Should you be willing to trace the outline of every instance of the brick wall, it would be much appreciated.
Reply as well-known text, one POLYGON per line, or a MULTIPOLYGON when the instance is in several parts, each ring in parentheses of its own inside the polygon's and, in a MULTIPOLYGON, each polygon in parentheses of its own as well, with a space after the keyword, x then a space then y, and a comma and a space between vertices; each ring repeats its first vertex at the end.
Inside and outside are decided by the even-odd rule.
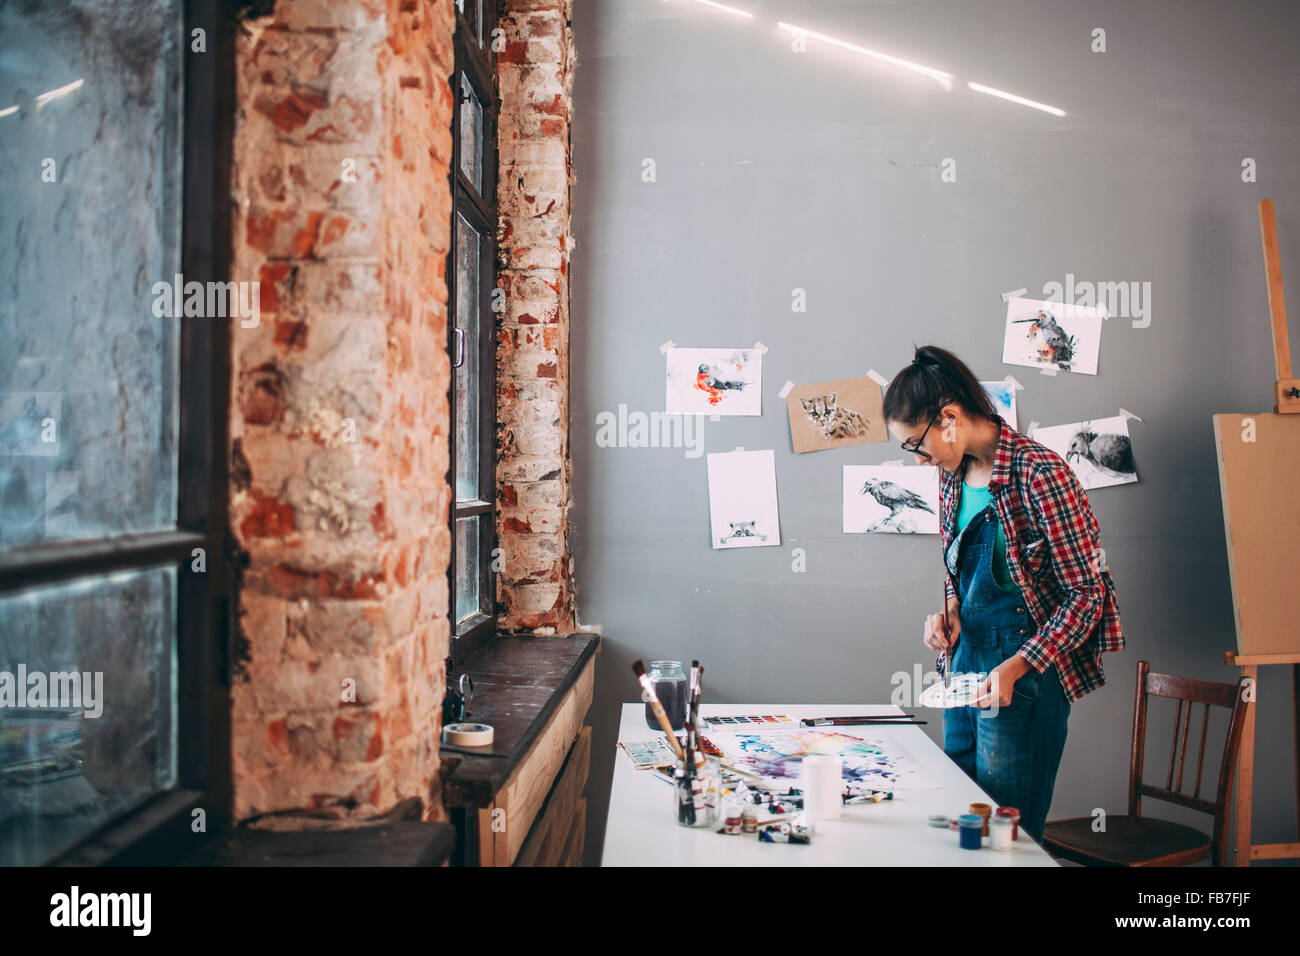
POLYGON ((502 560, 498 582, 500 628, 548 635, 575 629, 572 565, 567 540, 571 479, 569 454, 568 265, 573 246, 570 228, 570 128, 572 77, 571 0, 509 0, 503 22, 505 46, 497 55, 502 106, 499 130, 500 280, 507 302, 498 333, 498 529, 502 560))
POLYGON ((354 820, 382 813, 403 799, 420 798, 424 820, 444 818, 435 787, 448 625, 449 502, 445 263, 451 220, 449 183, 453 14, 450 0, 279 0, 272 15, 245 21, 237 36, 237 134, 234 152, 234 280, 261 281, 262 325, 236 331, 232 397, 232 532, 245 564, 237 602, 239 650, 232 696, 236 820, 272 813, 277 826, 306 826, 310 815, 354 820))
MULTIPOLYGON (((283 828, 371 817, 418 797, 425 820, 445 818, 437 793, 438 739, 448 643, 449 551, 447 289, 444 275, 451 223, 452 0, 279 0, 272 14, 244 21, 237 36, 233 280, 261 282, 261 326, 236 330, 231 413, 231 531, 243 566, 237 597, 237 657, 232 699, 235 818, 283 828)), ((570 53, 569 0, 511 0, 500 50, 500 282, 506 305, 498 332, 500 628, 542 634, 572 631, 575 619, 566 523, 569 499, 568 396, 569 121, 573 62, 570 53)))

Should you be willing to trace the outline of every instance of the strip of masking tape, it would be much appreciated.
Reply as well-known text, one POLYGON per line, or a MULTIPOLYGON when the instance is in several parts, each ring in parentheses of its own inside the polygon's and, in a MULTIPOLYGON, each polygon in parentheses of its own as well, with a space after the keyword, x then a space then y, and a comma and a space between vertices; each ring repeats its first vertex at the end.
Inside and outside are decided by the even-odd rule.
POLYGON ((1003 293, 1002 292, 1001 297, 1004 302, 1008 302, 1011 299, 1021 297, 1027 294, 1028 290, 1027 287, 1003 293))
POLYGON ((1139 416, 1121 407, 1120 412, 1121 417, 1126 421, 1130 419, 1135 419, 1139 421, 1144 421, 1139 416))
POLYGON ((883 388, 889 386, 889 380, 885 378, 873 368, 867 371, 866 376, 878 384, 883 388))
POLYGON ((884 466, 905 466, 905 461, 899 459, 886 461, 880 463, 884 466))
POLYGON ((710 422, 721 422, 721 415, 715 413, 710 416, 710 422))
POLYGON ((484 746, 492 744, 494 737, 494 728, 490 725, 479 723, 456 723, 446 725, 443 730, 443 743, 455 746, 484 746))
POLYGON ((659 347, 659 351, 662 353, 666 353, 670 349, 675 348, 675 344, 672 339, 668 340, 659 347))
POLYGON ((1013 387, 1013 391, 1023 390, 1023 386, 1012 375, 1008 375, 1002 380, 1013 387))
POLYGON ((1039 422, 1035 420, 1029 423, 1024 433, 1028 437, 1032 437, 1034 433, 1039 426, 1039 422))
POLYGON ((744 452, 744 446, 737 446, 733 449, 733 453, 737 453, 744 452))
POLYGON ((786 398, 795 385, 791 380, 787 380, 778 393, 778 397, 782 398, 786 398))
POLYGON ((756 341, 753 347, 756 350, 761 354, 765 353, 769 349, 760 341, 756 341))
POLYGON ((1049 376, 1056 376, 1058 370, 1054 367, 1044 367, 1040 369, 1041 374, 1049 376))

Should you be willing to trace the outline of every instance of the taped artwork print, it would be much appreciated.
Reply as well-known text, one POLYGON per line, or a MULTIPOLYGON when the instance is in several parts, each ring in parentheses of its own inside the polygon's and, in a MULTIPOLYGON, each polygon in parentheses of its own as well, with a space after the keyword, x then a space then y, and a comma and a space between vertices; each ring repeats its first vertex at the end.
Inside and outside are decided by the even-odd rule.
POLYGON ((803 756, 809 755, 839 755, 843 762, 842 776, 845 782, 883 790, 932 787, 937 785, 924 769, 897 741, 880 737, 868 739, 834 731, 801 730, 727 734, 715 734, 714 741, 724 753, 723 763, 744 774, 760 778, 762 788, 785 789, 799 780, 803 756))
POLYGON ((714 549, 780 545, 775 474, 774 451, 769 449, 747 452, 710 453, 707 457, 711 542, 714 549))
POLYGON ((1126 416, 1115 416, 1070 424, 1037 428, 1031 436, 1033 440, 1050 448, 1069 463, 1084 490, 1137 482, 1138 478, 1126 416))
POLYGON ((855 379, 839 380, 793 387, 786 397, 793 451, 797 454, 844 446, 885 441, 888 436, 883 417, 883 398, 880 385, 867 376, 855 379))
POLYGON ((984 381, 980 383, 993 404, 995 410, 1007 423, 1014 430, 1018 429, 1015 387, 1010 381, 1003 380, 999 381, 984 381))
POLYGON ((1016 297, 1008 300, 1002 363, 1093 375, 1097 374, 1101 332, 1106 313, 1103 309, 1060 302, 1029 299, 1016 297))
POLYGON ((884 465, 880 466, 843 466, 843 533, 884 533, 939 534, 939 482, 937 468, 931 465, 917 466, 884 465))
POLYGON ((726 349, 673 347, 667 350, 666 413, 674 414, 761 415, 762 350, 753 348, 726 349))

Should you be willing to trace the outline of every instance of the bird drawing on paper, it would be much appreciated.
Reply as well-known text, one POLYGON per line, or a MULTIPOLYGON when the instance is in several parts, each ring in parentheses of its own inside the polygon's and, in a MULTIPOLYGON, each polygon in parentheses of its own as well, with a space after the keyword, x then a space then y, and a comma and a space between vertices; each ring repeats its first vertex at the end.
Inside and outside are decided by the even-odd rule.
POLYGON ((721 378, 707 363, 700 363, 697 371, 696 388, 707 393, 710 405, 716 405, 721 401, 724 392, 729 390, 742 391, 749 383, 742 380, 729 380, 721 378))
POLYGON ((920 495, 896 483, 880 479, 871 478, 866 480, 859 494, 869 494, 881 505, 889 509, 891 513, 882 521, 882 525, 895 521, 907 509, 921 510, 934 514, 934 510, 920 495))
POLYGON ((24 401, 23 414, 0 428, 0 444, 11 454, 24 454, 39 442, 42 429, 42 423, 49 413, 38 406, 36 396, 30 396, 24 401))
POLYGON ((1067 335, 1052 314, 1040 309, 1035 317, 1027 319, 1015 320, 1015 324, 1030 323, 1029 337, 1041 336, 1043 344, 1038 349, 1040 360, 1051 362, 1064 371, 1070 371, 1073 354, 1077 344, 1075 337, 1067 335))
POLYGON ((1071 440, 1066 455, 1067 462, 1085 460, 1102 470, 1112 474, 1126 476, 1136 474, 1130 436, 1118 434, 1100 434, 1093 430, 1090 422, 1085 422, 1071 440))

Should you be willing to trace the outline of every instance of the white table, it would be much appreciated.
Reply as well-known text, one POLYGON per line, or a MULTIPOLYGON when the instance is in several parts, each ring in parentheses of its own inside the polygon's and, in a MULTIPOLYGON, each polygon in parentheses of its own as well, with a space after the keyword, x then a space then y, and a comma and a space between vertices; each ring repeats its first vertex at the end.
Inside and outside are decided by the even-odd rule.
MULTIPOLYGON (((844 733, 893 739, 929 771, 943 788, 896 790, 894 800, 845 806, 840 821, 817 821, 815 835, 809 845, 760 843, 754 834, 728 835, 715 833, 715 828, 692 829, 676 824, 673 814, 674 789, 665 781, 653 779, 653 771, 637 771, 621 749, 616 754, 602 861, 603 866, 993 866, 1057 866, 1054 860, 1022 831, 1010 851, 998 851, 986 846, 977 851, 960 849, 957 832, 928 826, 928 817, 938 812, 950 817, 966 812, 972 802, 994 803, 919 727, 878 725, 836 727, 844 733)), ((701 704, 702 715, 734 715, 777 714, 795 717, 874 715, 904 713, 893 705, 809 705, 701 704)), ((646 725, 642 701, 623 705, 618 740, 642 739, 655 734, 646 725)), ((942 720, 942 711, 922 710, 918 716, 932 723, 942 720)))

